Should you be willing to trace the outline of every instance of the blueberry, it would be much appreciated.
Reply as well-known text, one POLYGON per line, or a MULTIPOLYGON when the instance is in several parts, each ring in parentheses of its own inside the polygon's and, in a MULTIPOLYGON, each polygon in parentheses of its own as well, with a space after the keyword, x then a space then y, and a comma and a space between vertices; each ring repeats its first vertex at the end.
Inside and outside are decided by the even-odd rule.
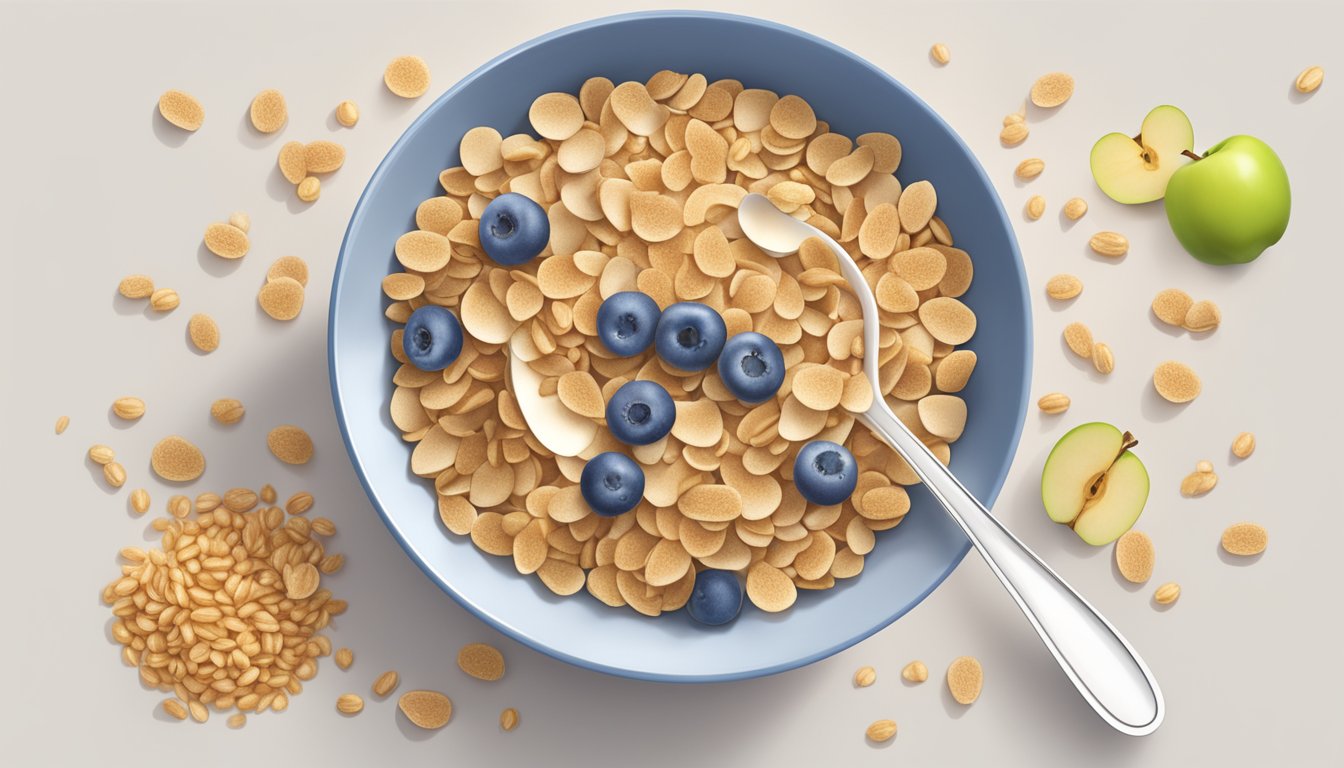
POLYGON ((718 372, 726 388, 743 403, 752 404, 763 402, 775 395, 783 381, 785 373, 785 363, 781 352, 775 342, 768 337, 756 332, 743 332, 733 336, 724 346, 718 361, 718 372))
POLYGON ((645 486, 645 477, 639 465, 624 454, 613 452, 604 452, 589 460, 583 469, 580 480, 581 493, 592 510, 598 515, 613 517, 631 510, 640 502, 645 486))
POLYGON ((857 464, 851 453, 841 445, 827 441, 813 441, 806 444, 799 452, 794 464, 793 479, 798 490, 806 500, 815 504, 827 506, 839 504, 849 497, 855 490, 858 474, 857 464))
POLYGON ((458 319, 450 310, 437 305, 427 304, 415 310, 407 321, 403 336, 403 349, 407 358, 415 367, 425 371, 435 371, 444 369, 456 360, 462 350, 463 334, 458 319))
POLYGON ((481 217, 479 228, 479 238, 483 249, 492 260, 501 265, 518 265, 529 261, 542 252, 548 244, 550 236, 550 225, 546 211, 530 198, 518 193, 505 193, 498 196, 488 204, 481 217))
POLYGON ((629 445, 647 445, 658 441, 668 434, 675 420, 676 414, 674 402, 664 387, 652 381, 640 380, 623 384, 612 396, 607 405, 605 414, 608 427, 615 438, 629 445))
POLYGON ((612 353, 622 357, 630 357, 644 352, 652 344, 661 313, 656 302, 646 294, 635 291, 625 291, 612 294, 600 305, 597 315, 597 336, 612 353))
POLYGON ((707 368, 714 363, 723 347, 726 339, 726 325, 718 312, 706 305, 696 303, 684 302, 671 305, 662 314, 658 322, 655 337, 656 351, 663 361, 683 371, 699 371, 707 368))
POLYGON ((732 620, 739 614, 743 601, 743 590, 738 577, 734 572, 724 570, 706 569, 696 575, 693 591, 687 604, 688 612, 693 619, 706 625, 720 625, 732 620))

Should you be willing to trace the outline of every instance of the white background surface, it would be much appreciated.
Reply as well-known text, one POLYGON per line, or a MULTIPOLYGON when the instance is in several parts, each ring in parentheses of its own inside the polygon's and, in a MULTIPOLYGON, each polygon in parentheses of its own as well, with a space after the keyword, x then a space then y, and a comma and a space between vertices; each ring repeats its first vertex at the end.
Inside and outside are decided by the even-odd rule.
POLYGON ((495 54, 555 27, 644 4, 584 1, 389 5, 6 5, 0 8, 1 104, 0 264, 4 265, 0 461, 6 531, 0 568, 7 590, 0 644, 8 694, 0 698, 0 758, 13 765, 127 765, 171 759, 213 764, 584 765, 1018 765, 1340 764, 1339 644, 1338 372, 1342 101, 1339 4, 741 3, 729 8, 802 27, 851 48, 901 79, 947 118, 981 158, 1014 218, 1032 286, 1036 332, 1033 396, 1063 390, 1075 404, 1062 418, 1029 413, 1018 457, 995 512, 1106 614, 1143 653, 1166 691, 1168 722, 1155 736, 1133 740, 1108 731, 1075 693, 981 561, 972 555, 928 601, 870 641, 803 670, 743 683, 691 688, 625 681, 571 668, 503 639, 458 608, 404 556, 362 495, 337 434, 325 374, 325 311, 331 270, 351 207, 382 154, 432 97, 495 54), (328 662, 284 715, 251 717, 244 731, 165 720, 109 638, 99 589, 116 574, 116 549, 146 540, 147 521, 127 514, 129 489, 147 487, 159 516, 170 493, 148 470, 149 446, 165 434, 183 433, 203 447, 210 467, 192 492, 273 482, 283 495, 312 489, 349 564, 330 584, 352 606, 330 635, 357 655, 346 673, 328 662), (1198 150, 1238 131, 1260 136, 1281 153, 1294 187, 1293 221, 1284 240, 1252 267, 1216 269, 1187 258, 1169 233, 1161 207, 1121 208, 1096 191, 1085 164, 1090 143, 1107 130, 1135 131, 1148 108, 1174 102, 1193 118, 1198 150), (1036 488, 1042 459, 1064 427, 1099 418, 1136 431, 1154 488, 1139 528, 1153 535, 1159 558, 1152 583, 1133 589, 1116 575, 1109 548, 1092 549, 1043 517, 1036 488), (332 701, 395 666, 407 687, 441 688, 456 702, 451 726, 428 735, 404 723, 389 700, 343 720, 332 701), (312 207, 298 203, 273 169, 280 143, 323 138, 344 142, 349 158, 312 207), (313 268, 303 315, 291 325, 268 320, 253 299, 272 259, 300 254, 313 268), (1077 95, 1054 114, 1029 113, 1031 139, 1009 151, 996 142, 1001 117, 1019 107, 1033 78, 1059 68, 1077 76, 1077 95), (1160 328, 1146 310, 1154 292, 1173 285, 1222 305, 1224 325, 1204 340, 1160 328), (1147 384, 1154 364, 1169 357, 1188 361, 1204 378, 1205 394, 1185 409, 1160 402, 1147 384), (200 248, 200 231, 238 208, 252 214, 252 254, 227 265, 200 248), (1105 379, 1065 354, 1058 333, 1069 320, 1085 320, 1116 353, 1116 373, 1105 379), (403 52, 424 56, 434 72, 431 94, 411 103, 389 96, 380 83, 384 63, 403 52), (304 425, 319 444, 314 463, 298 469, 280 465, 264 448, 267 429, 285 421, 304 425), (183 296, 179 310, 159 316, 114 295, 120 276, 143 271, 183 296), (194 93, 207 108, 205 128, 188 138, 155 117, 157 94, 172 86, 194 93), (476 639, 501 645, 510 671, 497 685, 467 679, 454 666, 456 648, 476 639), (1272 544, 1254 564, 1233 563, 1217 549, 1221 529, 1243 518, 1267 525, 1272 544), (983 697, 972 707, 955 706, 940 681, 948 661, 976 654, 987 670, 983 697), (265 86, 285 92, 291 117, 282 134, 262 138, 244 122, 250 97, 265 86), (95 441, 113 445, 131 477, 122 492, 110 492, 83 453, 95 441), (219 320, 224 342, 211 356, 196 355, 184 338, 187 317, 202 310, 219 320), (1222 480, 1206 499, 1181 499, 1177 484, 1199 459, 1213 460, 1222 480), (1118 265, 1088 256, 1086 238, 1101 228, 1128 234, 1132 252, 1118 265), (1044 281, 1061 270, 1081 275, 1087 291, 1066 308, 1044 300, 1044 281), (237 396, 249 409, 241 425, 224 429, 207 418, 210 401, 237 396), (145 398, 149 413, 132 426, 110 416, 111 400, 129 393, 145 398), (1310 63, 1326 67, 1327 84, 1309 99, 1292 93, 1293 77, 1310 63), (899 721, 899 737, 881 748, 864 742, 865 725, 884 716, 899 721), (1230 462, 1229 442, 1241 429, 1257 432, 1260 448, 1248 462, 1230 462), (1151 589, 1170 579, 1183 584, 1183 598, 1169 610, 1154 609, 1151 589), (339 129, 330 113, 346 97, 358 101, 363 117, 355 130, 339 129), (1024 187, 1011 169, 1029 155, 1046 159, 1045 175, 1024 187), (934 677, 919 688, 902 684, 899 668, 920 657, 934 677), (1058 209, 1073 194, 1092 204, 1087 218, 1069 227, 1058 209), (1033 192, 1050 202, 1044 219, 1028 223, 1019 212, 1033 192), (875 687, 855 691, 850 674, 865 663, 879 669, 875 687), (507 735, 495 723, 502 706, 519 707, 522 726, 507 735), (953 63, 938 69, 926 56, 933 41, 949 44, 953 63), (51 424, 64 413, 72 426, 57 438, 51 424))

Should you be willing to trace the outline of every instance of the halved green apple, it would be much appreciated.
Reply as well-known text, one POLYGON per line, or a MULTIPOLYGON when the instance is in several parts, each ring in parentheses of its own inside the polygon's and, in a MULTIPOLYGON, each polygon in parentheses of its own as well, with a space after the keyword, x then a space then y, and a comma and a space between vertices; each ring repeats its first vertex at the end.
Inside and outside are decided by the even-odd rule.
POLYGON ((1131 528, 1143 511, 1150 488, 1148 475, 1141 461, 1130 450, 1138 441, 1129 433, 1103 422, 1091 422, 1076 427, 1061 437, 1046 460, 1041 482, 1042 498, 1047 514, 1054 522, 1070 526, 1081 539, 1091 545, 1099 546, 1112 542, 1131 528))
POLYGON ((1139 135, 1133 137, 1120 133, 1110 133, 1100 138, 1091 150, 1090 165, 1094 179, 1103 192, 1116 201, 1127 204, 1145 203, 1163 198, 1169 179, 1186 161, 1182 154, 1193 150, 1193 129, 1187 116, 1175 106, 1163 105, 1155 108, 1144 118, 1139 135))

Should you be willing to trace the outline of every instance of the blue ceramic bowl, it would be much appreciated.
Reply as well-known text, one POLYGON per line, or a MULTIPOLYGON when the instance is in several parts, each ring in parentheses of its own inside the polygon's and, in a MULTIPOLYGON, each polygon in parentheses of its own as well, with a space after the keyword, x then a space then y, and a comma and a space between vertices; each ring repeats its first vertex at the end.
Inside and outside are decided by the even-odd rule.
POLYGON ((532 577, 519 577, 510 559, 484 555, 467 538, 450 535, 437 518, 433 485, 408 472, 409 449, 387 416, 396 362, 390 357, 381 279, 396 267, 392 248, 398 236, 414 227, 413 214, 421 200, 438 194, 437 173, 458 163, 457 146, 462 133, 477 125, 491 125, 505 135, 529 130, 526 111, 536 95, 552 91, 575 92, 588 76, 642 81, 664 67, 802 96, 834 130, 850 136, 885 130, 900 138, 905 154, 897 176, 906 183, 929 178, 940 192, 939 213, 975 260, 975 282, 965 299, 979 316, 979 330, 968 346, 980 356, 977 370, 965 392, 971 416, 963 437, 955 446, 952 468, 973 493, 992 503, 1009 468, 1023 422, 1030 369, 1030 316, 1023 265, 1005 212, 979 164, 953 131, 925 104, 890 76, 841 48, 796 30, 756 19, 698 12, 655 12, 604 18, 564 29, 529 42, 487 63, 438 98, 408 129, 375 172, 353 214, 336 267, 329 321, 329 364, 335 406, 350 455, 367 493, 395 537, 430 578, 474 614, 509 636, 554 657, 594 670, 648 680, 694 682, 742 679, 791 669, 834 654, 879 630, 921 602, 959 562, 969 546, 957 527, 922 489, 913 494, 913 509, 901 526, 882 534, 861 575, 829 591, 802 594, 794 609, 771 616, 748 606, 735 622, 715 629, 696 625, 681 611, 654 619, 604 606, 586 593, 559 599, 532 577))

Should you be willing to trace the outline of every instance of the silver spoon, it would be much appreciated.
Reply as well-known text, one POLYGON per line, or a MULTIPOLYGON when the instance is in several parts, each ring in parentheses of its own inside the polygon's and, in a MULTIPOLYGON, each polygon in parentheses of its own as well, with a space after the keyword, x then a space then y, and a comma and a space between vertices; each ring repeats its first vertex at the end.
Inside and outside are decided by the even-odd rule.
MULTIPOLYGON (((1115 628, 1049 567, 989 513, 986 509, 897 417, 878 394, 869 410, 857 417, 901 455, 965 533, 1016 602, 1053 656, 1093 710, 1114 728, 1129 735, 1145 735, 1157 729, 1164 716, 1164 702, 1158 685, 1145 663, 1115 628)), ((795 252, 806 238, 818 237, 834 251, 842 272, 860 301, 864 317, 864 370, 876 393, 880 392, 878 372, 878 309, 868 285, 850 255, 825 233, 780 211, 763 195, 749 194, 739 204, 738 221, 743 232, 756 245, 777 258, 795 252)))

